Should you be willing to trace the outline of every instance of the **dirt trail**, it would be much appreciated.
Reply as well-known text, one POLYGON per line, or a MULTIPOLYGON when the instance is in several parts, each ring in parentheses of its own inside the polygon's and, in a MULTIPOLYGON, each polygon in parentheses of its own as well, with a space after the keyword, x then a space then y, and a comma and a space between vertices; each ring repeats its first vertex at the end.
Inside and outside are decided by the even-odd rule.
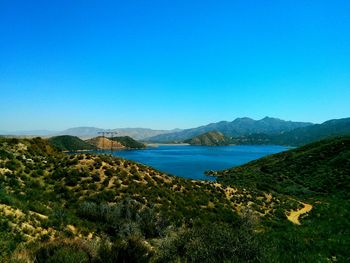
POLYGON ((303 203, 304 207, 300 209, 295 211, 291 210, 287 216, 288 220, 295 224, 299 225, 301 224, 299 220, 299 216, 303 214, 307 213, 312 210, 313 206, 309 204, 303 203))

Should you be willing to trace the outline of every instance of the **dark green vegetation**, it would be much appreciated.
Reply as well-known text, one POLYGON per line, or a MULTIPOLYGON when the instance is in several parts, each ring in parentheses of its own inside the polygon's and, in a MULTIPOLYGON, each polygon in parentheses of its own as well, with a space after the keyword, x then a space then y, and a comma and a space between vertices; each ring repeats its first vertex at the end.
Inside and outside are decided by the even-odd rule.
POLYGON ((58 149, 62 151, 71 151, 90 150, 96 150, 97 148, 91 144, 90 144, 85 141, 84 141, 77 137, 73 136, 65 135, 61 135, 63 136, 58 136, 52 137, 48 139, 50 143, 58 149))
POLYGON ((207 146, 221 146, 228 145, 231 143, 231 139, 226 137, 222 133, 213 131, 214 132, 208 132, 184 141, 185 143, 189 143, 190 145, 207 146))
POLYGON ((160 135, 150 138, 149 141, 164 142, 179 142, 189 140, 194 137, 199 136, 204 133, 215 131, 221 132, 225 137, 232 139, 228 144, 247 145, 265 145, 272 144, 279 145, 300 146, 323 139, 340 136, 350 135, 350 118, 330 120, 321 124, 317 124, 293 122, 288 122, 277 119, 265 117, 264 119, 257 121, 247 118, 241 118, 237 119, 232 122, 219 122, 196 128, 184 130, 179 132, 160 135))
MULTIPOLYGON (((293 130, 281 133, 270 134, 260 133, 255 133, 246 135, 242 135, 237 137, 225 137, 224 142, 226 144, 216 144, 219 145, 226 145, 230 144, 245 145, 266 145, 270 144, 281 145, 300 146, 317 141, 323 139, 330 138, 338 136, 350 135, 350 118, 346 118, 344 119, 332 120, 325 122, 321 124, 310 125, 305 127, 298 128, 293 130)), ((209 141, 207 142, 210 144, 206 144, 206 141, 201 139, 203 137, 207 137, 204 134, 193 138, 194 139, 191 143, 191 140, 184 141, 194 145, 211 145, 209 141)))
MULTIPOLYGON (((79 262, 174 262, 187 260, 195 262, 211 262, 215 259, 221 262, 230 259, 240 262, 248 262, 261 256, 256 243, 257 237, 253 231, 254 219, 250 225, 238 215, 234 207, 250 207, 249 201, 254 199, 257 193, 251 193, 240 188, 236 192, 237 198, 228 199, 224 187, 209 182, 195 181, 169 176, 153 169, 133 162, 105 155, 100 156, 87 154, 67 155, 58 151, 44 139, 0 139, 0 257, 2 261, 19 260, 41 262, 79 262), (231 246, 236 244, 237 248, 232 251, 231 246), (211 239, 203 239, 209 235, 211 239)), ((255 207, 263 212, 276 204, 277 199, 265 206, 255 207)))
POLYGON ((111 140, 116 141, 120 143, 124 146, 129 149, 139 149, 144 148, 147 146, 144 144, 139 142, 128 136, 118 136, 120 137, 115 137, 111 138, 111 140))
POLYGON ((269 134, 259 133, 244 135, 237 137, 232 138, 232 142, 235 144, 245 144, 249 145, 260 144, 270 144, 283 145, 300 146, 305 144, 332 137, 339 136, 350 135, 350 118, 340 119, 327 121, 321 124, 317 124, 309 126, 298 128, 287 132, 274 134, 269 134))
POLYGON ((331 137, 347 135, 350 135, 350 118, 345 118, 343 119, 333 120, 327 121, 321 124, 318 124, 307 127, 296 129, 277 137, 273 142, 276 143, 285 145, 288 144, 298 146, 302 145, 319 140, 331 137))
POLYGON ((138 149, 145 148, 145 145, 135 140, 128 136, 110 138, 106 138, 98 137, 84 141, 79 138, 75 136, 65 135, 61 135, 63 136, 58 136, 52 137, 48 139, 49 143, 58 149, 62 151, 68 151, 75 152, 73 151, 93 150, 102 149, 102 144, 106 149, 110 149, 110 144, 112 143, 110 140, 114 141, 113 146, 114 149, 138 149), (106 141, 103 144, 102 140, 106 141))
POLYGON ((148 141, 159 142, 180 142, 202 134, 207 132, 216 131, 223 133, 225 136, 230 137, 244 136, 246 135, 258 133, 271 134, 278 134, 293 130, 297 128, 304 127, 312 125, 312 123, 298 122, 286 121, 274 118, 266 117, 260 120, 255 120, 248 118, 238 118, 230 122, 224 121, 213 123, 203 126, 171 133, 158 135, 147 139, 148 141))
MULTIPOLYGON (((259 133, 255 134, 243 135, 242 136, 236 137, 232 137, 231 140, 232 144, 239 145, 265 145, 274 144, 272 138, 277 135, 270 135, 259 133)), ((290 144, 286 144, 290 146, 292 145, 290 144)))
POLYGON ((219 182, 196 181, 170 176, 146 166, 126 160, 105 155, 82 154, 72 155, 63 154, 45 140, 39 139, 0 139, 0 262, 72 262, 331 262, 348 262, 350 258, 348 249, 350 245, 349 158, 349 137, 324 141, 265 158, 234 169, 219 172, 219 182), (286 211, 296 210, 302 206, 299 201, 313 205, 313 209, 300 217, 301 225, 294 225, 286 219, 286 211))
POLYGON ((223 178, 218 181, 232 182, 236 185, 252 188, 253 187, 262 190, 273 190, 279 193, 290 194, 296 196, 304 197, 316 195, 335 194, 349 198, 350 180, 350 137, 343 137, 319 141, 299 148, 262 158, 244 165, 217 174, 223 178))
POLYGON ((269 237, 269 242, 276 245, 276 249, 284 251, 284 255, 280 255, 281 262, 293 258, 297 261, 308 262, 322 261, 322 257, 332 255, 334 261, 349 262, 350 256, 348 249, 350 245, 350 148, 350 137, 339 137, 341 138, 328 139, 310 144, 299 148, 260 159, 239 167, 216 173, 220 182, 224 184, 235 185, 258 191, 268 191, 277 196, 281 195, 293 197, 313 205, 313 209, 303 221, 303 226, 296 228, 286 225, 281 221, 273 220, 269 223, 274 230, 269 237), (278 242, 282 239, 289 240, 291 246, 283 246, 278 242))

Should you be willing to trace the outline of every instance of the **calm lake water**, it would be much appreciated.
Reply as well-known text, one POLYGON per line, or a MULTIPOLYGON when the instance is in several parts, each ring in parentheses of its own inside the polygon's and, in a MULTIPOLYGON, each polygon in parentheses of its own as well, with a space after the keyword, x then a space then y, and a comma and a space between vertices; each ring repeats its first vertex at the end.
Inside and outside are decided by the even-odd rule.
POLYGON ((214 178, 204 175, 204 172, 208 170, 220 170, 243 164, 262 157, 268 155, 280 152, 288 149, 288 147, 280 146, 262 146, 221 146, 217 147, 195 146, 167 146, 151 147, 141 150, 126 150, 113 152, 113 155, 138 162, 147 165, 151 166, 161 171, 174 175, 187 178, 196 179, 213 180, 214 178))

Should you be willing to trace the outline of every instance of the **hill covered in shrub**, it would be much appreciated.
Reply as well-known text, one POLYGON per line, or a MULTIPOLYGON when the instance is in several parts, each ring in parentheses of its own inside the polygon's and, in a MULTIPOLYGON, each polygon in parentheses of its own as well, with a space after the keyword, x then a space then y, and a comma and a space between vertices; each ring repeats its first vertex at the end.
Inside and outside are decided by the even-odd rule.
MULTIPOLYGON (((173 262, 187 260, 206 262, 211 262, 215 259, 221 261, 232 258, 243 261, 252 260, 260 254, 254 232, 255 217, 273 217, 272 207, 282 200, 275 198, 268 201, 262 193, 259 205, 252 202, 260 193, 250 192, 244 189, 235 189, 218 184, 205 181, 197 181, 170 176, 149 167, 130 161, 106 155, 82 154, 71 155, 63 154, 45 140, 37 139, 0 139, 0 257, 3 261, 20 260, 24 254, 27 261, 46 262, 61 258, 62 262, 126 262, 173 262), (243 211, 255 211, 250 224, 239 215, 243 211), (237 246, 237 250, 232 250, 230 246, 237 246), (194 253, 198 249, 202 250, 200 254, 194 253), (211 239, 203 240, 209 235, 211 239)), ((288 208, 295 206, 295 202, 283 201, 288 208)))
MULTIPOLYGON (((298 227, 285 224, 285 221, 273 219, 266 222, 270 230, 265 236, 265 242, 269 247, 268 252, 272 258, 268 262, 324 262, 329 261, 348 262, 350 258, 350 253, 346 247, 350 247, 350 136, 323 140, 281 153, 265 157, 242 166, 214 173, 218 177, 218 181, 224 185, 233 185, 260 192, 265 191, 270 193, 274 196, 281 196, 300 201, 300 210, 293 210, 287 213, 277 209, 274 215, 283 219, 286 214, 292 221, 294 216, 302 218, 302 225, 298 227), (308 213, 302 212, 311 209, 308 213)), ((298 219, 293 221, 297 223, 298 219)))
POLYGON ((203 146, 222 146, 229 145, 231 142, 230 138, 229 138, 225 136, 222 133, 214 131, 212 132, 208 132, 184 141, 185 143, 189 143, 190 145, 203 146))
POLYGON ((323 141, 258 160, 243 166, 216 173, 219 177, 217 182, 199 181, 175 177, 141 164, 107 155, 97 155, 88 153, 71 155, 65 154, 43 139, 10 139, 0 138, 0 259, 4 262, 206 262, 327 262, 332 261, 347 262, 350 256, 348 249, 350 242, 350 205, 348 193, 349 137, 323 141), (292 215, 296 217, 300 225, 293 224, 292 215), (306 204, 310 209, 306 212, 302 212, 306 204))
POLYGON ((329 138, 332 138, 342 136, 346 136, 350 135, 350 118, 344 118, 342 119, 336 119, 327 121, 321 124, 316 124, 298 128, 292 130, 280 133, 271 134, 261 133, 255 133, 238 136, 232 138, 232 143, 237 144, 249 145, 264 144, 286 145, 293 146, 301 146, 310 143, 329 138))
POLYGON ((327 193, 336 194, 348 195, 350 187, 350 136, 324 140, 306 145, 302 147, 265 157, 251 162, 245 165, 216 173, 220 177, 219 181, 223 181, 237 185, 257 188, 262 190, 269 189, 281 193, 304 196, 316 194, 323 194, 327 193))
POLYGON ((71 151, 92 150, 96 150, 97 148, 93 145, 75 136, 65 135, 61 135, 63 136, 58 136, 52 137, 48 139, 49 143, 56 147, 58 149, 62 151, 71 151))
POLYGON ((146 145, 142 143, 135 140, 129 136, 117 136, 119 137, 115 137, 111 138, 111 140, 116 141, 122 144, 125 148, 130 149, 141 149, 146 147, 146 145))

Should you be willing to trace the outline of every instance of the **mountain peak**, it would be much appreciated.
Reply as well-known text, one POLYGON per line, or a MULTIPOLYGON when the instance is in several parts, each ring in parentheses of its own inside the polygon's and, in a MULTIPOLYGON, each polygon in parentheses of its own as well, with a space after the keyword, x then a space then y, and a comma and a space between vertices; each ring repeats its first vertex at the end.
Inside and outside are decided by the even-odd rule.
POLYGON ((283 122, 287 122, 283 120, 280 120, 282 119, 266 116, 260 120, 258 121, 266 121, 264 122, 268 121, 272 121, 283 122))
POLYGON ((247 122, 254 122, 255 120, 251 118, 247 117, 243 117, 241 118, 237 118, 232 121, 232 123, 236 123, 247 122))
POLYGON ((248 117, 237 118, 230 122, 223 121, 202 126, 196 128, 188 129, 178 132, 159 135, 152 137, 147 138, 148 141, 161 142, 177 142, 187 140, 207 132, 214 131, 218 131, 225 135, 229 137, 233 137, 251 134, 263 133, 268 135, 271 134, 277 134, 287 132, 297 128, 305 127, 306 126, 311 125, 311 123, 296 122, 286 121, 276 118, 266 116, 266 117, 260 120, 255 120, 248 117))

